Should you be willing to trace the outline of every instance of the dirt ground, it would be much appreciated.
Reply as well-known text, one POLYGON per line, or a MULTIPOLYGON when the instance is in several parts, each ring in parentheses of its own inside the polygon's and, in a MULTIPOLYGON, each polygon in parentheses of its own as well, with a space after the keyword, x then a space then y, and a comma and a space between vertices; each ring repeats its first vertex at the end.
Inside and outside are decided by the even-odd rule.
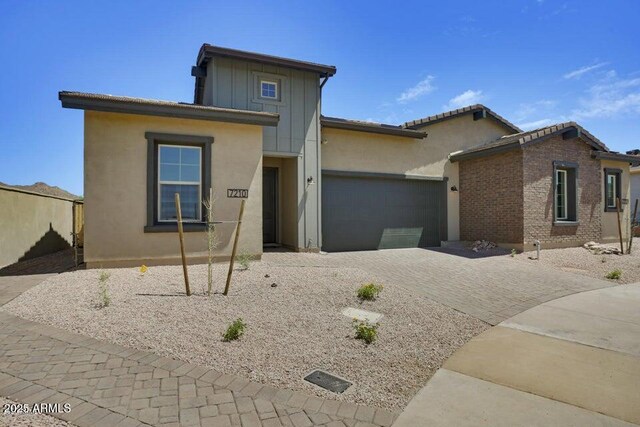
MULTIPOLYGON (((516 255, 517 259, 524 262, 545 264, 567 271, 617 283, 624 284, 640 282, 640 238, 635 238, 632 247, 632 253, 623 255, 608 254, 596 255, 582 247, 555 249, 542 249, 540 260, 536 260, 536 251, 520 253, 516 255), (606 279, 607 273, 617 269, 622 272, 620 279, 616 280, 606 279)), ((619 248, 619 244, 608 244, 606 245, 619 248)))

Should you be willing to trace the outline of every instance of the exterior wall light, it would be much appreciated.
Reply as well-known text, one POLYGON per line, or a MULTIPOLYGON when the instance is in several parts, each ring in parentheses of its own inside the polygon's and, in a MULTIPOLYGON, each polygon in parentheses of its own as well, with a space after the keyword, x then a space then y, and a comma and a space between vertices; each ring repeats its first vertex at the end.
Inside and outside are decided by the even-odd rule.
POLYGON ((451 187, 451 191, 453 192, 457 192, 458 190, 456 186, 455 185, 451 187))
POLYGON ((315 183, 314 178, 311 176, 310 175, 307 179, 307 184, 310 185, 314 185, 315 183))

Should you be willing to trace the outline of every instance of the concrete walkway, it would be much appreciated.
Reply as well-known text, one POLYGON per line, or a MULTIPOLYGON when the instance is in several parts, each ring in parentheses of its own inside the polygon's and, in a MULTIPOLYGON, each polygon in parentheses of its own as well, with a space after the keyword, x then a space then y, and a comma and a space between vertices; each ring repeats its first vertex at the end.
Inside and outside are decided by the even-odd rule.
POLYGON ((473 339, 454 354, 414 398, 395 423, 393 427, 438 426, 503 426, 526 425, 553 426, 623 426, 640 425, 640 284, 618 286, 576 294, 542 304, 513 317, 473 339))
MULTIPOLYGON (((29 321, 0 311, 0 395, 20 403, 70 403, 70 413, 49 414, 78 426, 125 426, 154 425, 273 427, 281 426, 372 427, 391 426, 397 414, 384 410, 325 399, 251 382, 243 378, 218 372, 211 369, 100 341, 53 327, 29 321)), ((0 303, 4 303, 40 281, 44 277, 22 276, 14 280, 4 277, 0 283, 0 303)))

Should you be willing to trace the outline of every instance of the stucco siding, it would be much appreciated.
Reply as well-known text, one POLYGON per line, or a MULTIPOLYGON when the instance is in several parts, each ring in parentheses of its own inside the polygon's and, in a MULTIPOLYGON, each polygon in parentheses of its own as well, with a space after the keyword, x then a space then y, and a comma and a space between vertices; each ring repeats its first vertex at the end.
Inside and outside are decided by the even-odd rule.
MULTIPOLYGON (((177 233, 145 233, 147 189, 147 142, 144 132, 154 132, 213 137, 212 154, 212 184, 215 196, 215 220, 232 221, 237 219, 241 199, 227 198, 226 188, 248 188, 249 192, 244 215, 239 251, 259 255, 262 251, 262 129, 257 126, 96 112, 85 112, 85 260, 90 267, 117 265, 135 265, 141 263, 179 263, 179 247, 177 233)), ((205 260, 207 244, 204 232, 187 232, 185 236, 186 253, 192 263, 205 260)), ((219 243, 215 255, 222 259, 230 256, 235 223, 217 225, 219 243)))
POLYGON ((626 241, 630 232, 630 221, 635 202, 631 195, 631 176, 628 163, 624 162, 617 162, 609 160, 601 160, 601 177, 600 181, 601 195, 602 229, 602 242, 619 243, 617 212, 604 212, 604 168, 622 169, 621 182, 621 198, 623 202, 620 222, 624 241, 626 241))
MULTIPOLYGON (((630 173, 630 206, 633 211, 636 201, 640 199, 640 172, 630 173)), ((637 214, 637 217, 640 217, 640 214, 637 214)))
POLYGON ((67 248, 72 245, 73 219, 73 202, 4 188, 0 188, 0 243, 0 268, 16 262, 33 258, 67 248))
POLYGON ((450 153, 491 141, 509 133, 508 129, 491 119, 485 119, 474 121, 472 115, 466 115, 433 124, 417 129, 428 134, 426 139, 417 139, 329 128, 322 128, 322 169, 416 175, 448 178, 447 191, 447 209, 448 239, 457 241, 460 237, 459 212, 460 194, 449 189, 454 186, 459 188, 458 165, 449 161, 447 157, 450 153))

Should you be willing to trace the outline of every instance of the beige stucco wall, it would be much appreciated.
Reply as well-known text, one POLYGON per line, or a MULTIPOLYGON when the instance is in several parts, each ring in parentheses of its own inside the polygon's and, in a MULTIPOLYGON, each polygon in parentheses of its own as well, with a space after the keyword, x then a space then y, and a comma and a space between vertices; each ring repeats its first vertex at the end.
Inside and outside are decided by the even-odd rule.
MULTIPOLYGON (((630 205, 633 212, 635 206, 636 200, 640 200, 640 167, 631 167, 630 170, 630 205)), ((637 217, 636 218, 640 217, 640 214, 636 213, 637 217)))
POLYGON ((73 202, 56 198, 16 191, 0 187, 0 268, 18 261, 32 258, 70 247, 72 243, 73 221, 73 202))
POLYGON ((448 240, 459 240, 459 193, 450 191, 453 185, 459 188, 458 165, 449 161, 447 157, 450 153, 491 141, 512 132, 491 118, 474 121, 472 115, 463 115, 458 117, 443 121, 418 129, 428 134, 426 140, 328 128, 322 129, 322 154, 322 169, 416 175, 448 178, 447 212, 448 220, 448 240))
MULTIPOLYGON (((260 256, 262 248, 262 128, 258 126, 191 120, 86 111, 85 116, 85 260, 89 267, 173 263, 179 262, 180 256, 177 232, 161 233, 145 233, 147 196, 147 142, 144 132, 154 132, 213 137, 212 154, 212 183, 216 201, 214 213, 215 220, 229 221, 237 219, 241 199, 226 198, 226 188, 249 188, 249 195, 246 204, 238 251, 260 256)), ((185 232, 185 248, 190 262, 202 262, 206 259, 206 232, 185 232)), ((229 259, 235 223, 217 225, 219 245, 215 255, 220 259, 229 259)))
POLYGON ((630 168, 628 163, 608 160, 601 160, 601 191, 602 225, 602 241, 611 243, 615 242, 619 242, 618 221, 616 212, 604 212, 604 169, 609 168, 622 169, 621 190, 621 199, 626 199, 629 203, 622 204, 621 221, 621 227, 624 241, 627 241, 630 231, 630 220, 632 213, 633 205, 635 201, 631 201, 630 178, 630 168))

